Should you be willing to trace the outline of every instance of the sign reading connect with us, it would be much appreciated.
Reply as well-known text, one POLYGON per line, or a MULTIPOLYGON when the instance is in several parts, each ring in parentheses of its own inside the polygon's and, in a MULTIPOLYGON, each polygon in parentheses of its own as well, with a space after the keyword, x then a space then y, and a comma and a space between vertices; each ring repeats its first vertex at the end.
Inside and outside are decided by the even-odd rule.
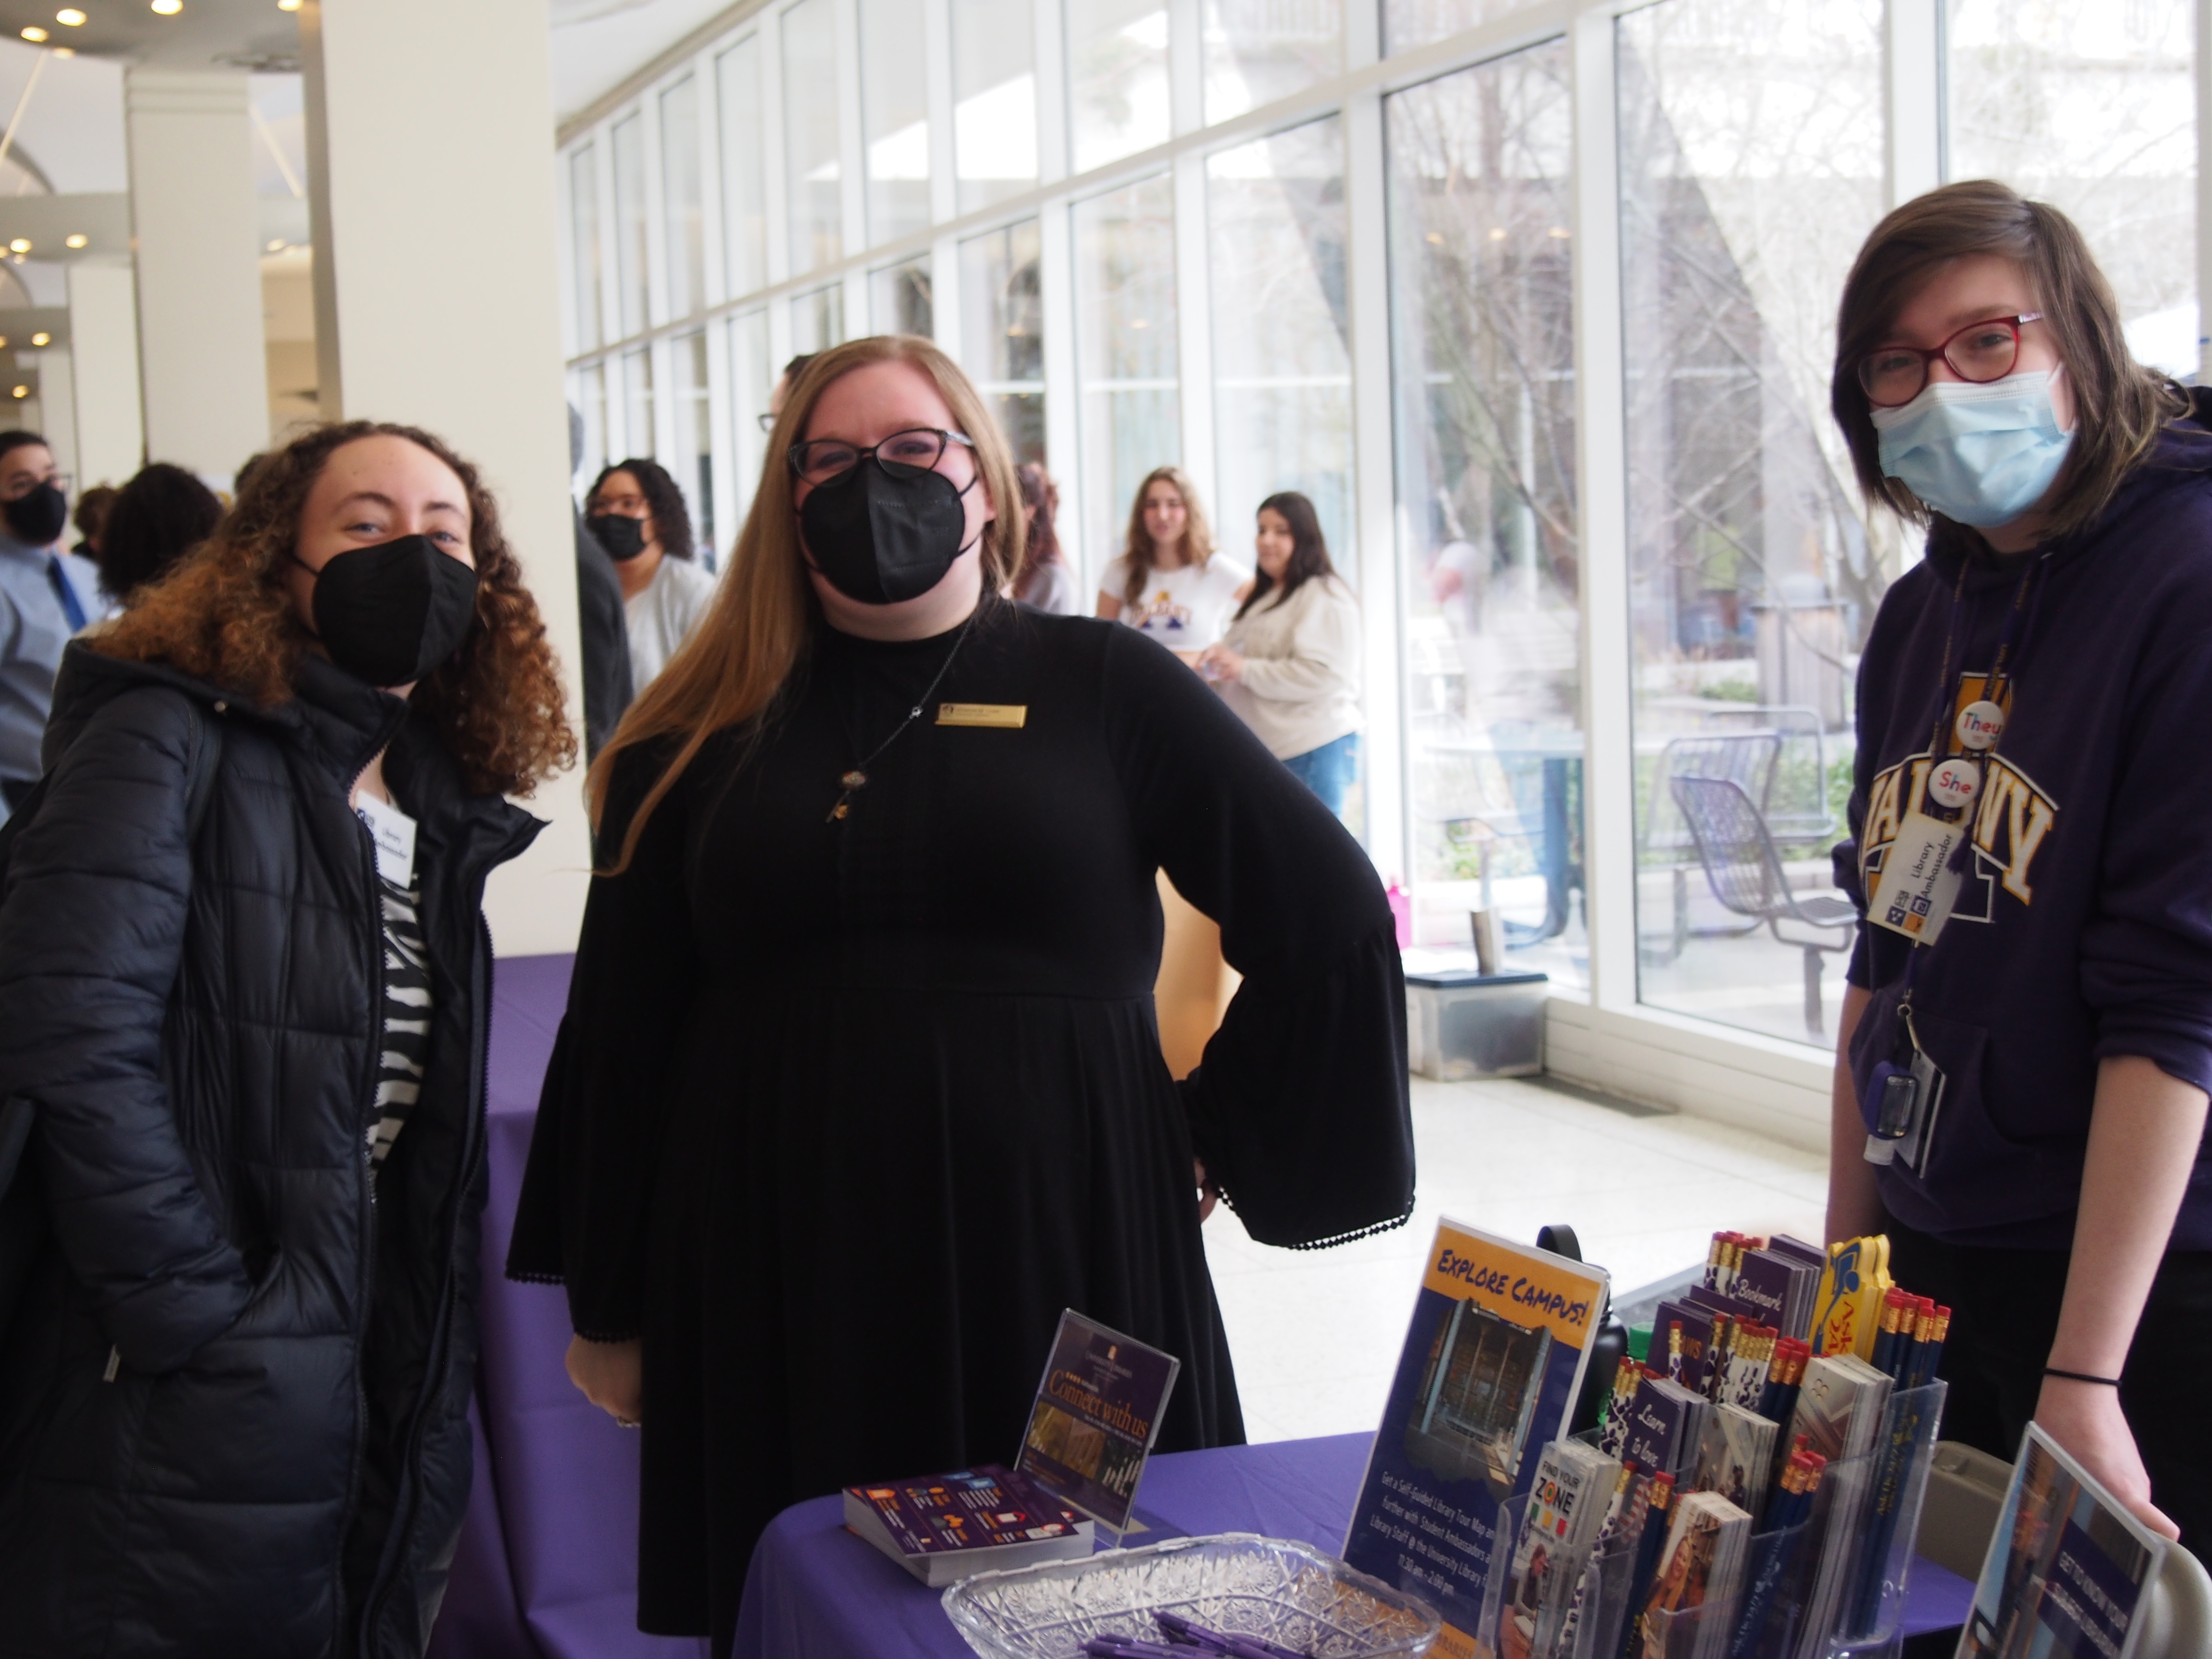
POLYGON ((1524 1328, 1548 1325, 1555 1336, 1578 1348, 1586 1342, 1595 1310, 1592 1279, 1562 1267, 1557 1271, 1521 1261, 1504 1268, 1472 1237, 1458 1237, 1447 1228, 1442 1231, 1423 1281, 1425 1288, 1456 1300, 1471 1300, 1524 1328))

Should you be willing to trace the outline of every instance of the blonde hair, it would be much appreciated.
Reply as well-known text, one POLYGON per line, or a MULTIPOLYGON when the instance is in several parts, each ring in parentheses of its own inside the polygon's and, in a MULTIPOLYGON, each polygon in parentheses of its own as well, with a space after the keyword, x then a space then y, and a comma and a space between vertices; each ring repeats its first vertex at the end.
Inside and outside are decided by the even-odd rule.
POLYGON ((998 593, 1019 569, 1024 530, 1014 459, 992 415, 961 368, 927 340, 911 336, 876 336, 848 343, 812 356, 798 377, 770 435, 758 487, 708 613, 662 672, 634 702, 590 771, 587 797, 595 829, 604 815, 612 772, 624 750, 673 736, 683 743, 633 814, 610 875, 626 868, 646 821, 714 734, 759 723, 770 711, 806 653, 817 607, 802 558, 787 451, 801 441, 814 408, 830 384, 854 370, 882 362, 911 362, 929 378, 945 400, 957 428, 972 441, 980 477, 998 516, 983 526, 980 547, 983 594, 998 593))
POLYGON ((1150 489, 1155 482, 1168 482, 1180 494, 1187 515, 1180 550, 1186 563, 1203 571, 1215 550, 1211 531, 1198 495, 1188 477, 1176 465, 1161 465, 1146 475, 1135 493, 1125 541, 1125 550, 1128 570, 1122 598, 1127 605, 1139 605, 1153 568, 1154 543, 1145 524, 1145 506, 1150 489))

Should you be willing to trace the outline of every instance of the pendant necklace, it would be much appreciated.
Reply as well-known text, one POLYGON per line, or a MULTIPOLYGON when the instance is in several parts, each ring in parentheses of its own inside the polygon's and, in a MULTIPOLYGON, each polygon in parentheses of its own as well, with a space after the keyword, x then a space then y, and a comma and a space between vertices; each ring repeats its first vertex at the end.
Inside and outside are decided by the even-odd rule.
POLYGON ((904 717, 883 741, 838 778, 842 791, 824 821, 831 823, 847 818, 853 795, 869 781, 867 769, 919 719, 951 667, 981 609, 980 605, 963 626, 945 659, 931 682, 904 717))

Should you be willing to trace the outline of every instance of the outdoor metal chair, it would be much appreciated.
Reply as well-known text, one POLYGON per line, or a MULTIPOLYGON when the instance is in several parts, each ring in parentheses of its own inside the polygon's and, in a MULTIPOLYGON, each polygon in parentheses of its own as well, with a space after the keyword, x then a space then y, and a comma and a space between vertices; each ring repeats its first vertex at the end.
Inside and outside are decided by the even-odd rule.
POLYGON ((1730 780, 1678 777, 1672 781, 1672 792, 1690 830, 1713 894, 1726 908, 1767 925, 1778 942, 1798 946, 1803 952, 1805 1025, 1815 1037, 1824 1034, 1821 998, 1821 955, 1850 950, 1855 936, 1856 909, 1845 899, 1799 894, 1789 886, 1773 838, 1758 809, 1741 787, 1730 780), (1784 927, 1808 930, 1817 937, 1784 933, 1784 927))

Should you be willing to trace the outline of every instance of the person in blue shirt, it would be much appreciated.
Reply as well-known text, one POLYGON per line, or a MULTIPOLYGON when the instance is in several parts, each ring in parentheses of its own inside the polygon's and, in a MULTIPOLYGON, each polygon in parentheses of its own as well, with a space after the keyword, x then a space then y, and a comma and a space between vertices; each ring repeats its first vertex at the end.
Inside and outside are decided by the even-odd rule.
POLYGON ((40 745, 64 647, 73 634, 106 612, 94 565, 81 556, 64 552, 57 544, 67 525, 66 481, 58 475, 52 450, 40 435, 16 429, 0 434, 0 820, 40 775, 40 745))

